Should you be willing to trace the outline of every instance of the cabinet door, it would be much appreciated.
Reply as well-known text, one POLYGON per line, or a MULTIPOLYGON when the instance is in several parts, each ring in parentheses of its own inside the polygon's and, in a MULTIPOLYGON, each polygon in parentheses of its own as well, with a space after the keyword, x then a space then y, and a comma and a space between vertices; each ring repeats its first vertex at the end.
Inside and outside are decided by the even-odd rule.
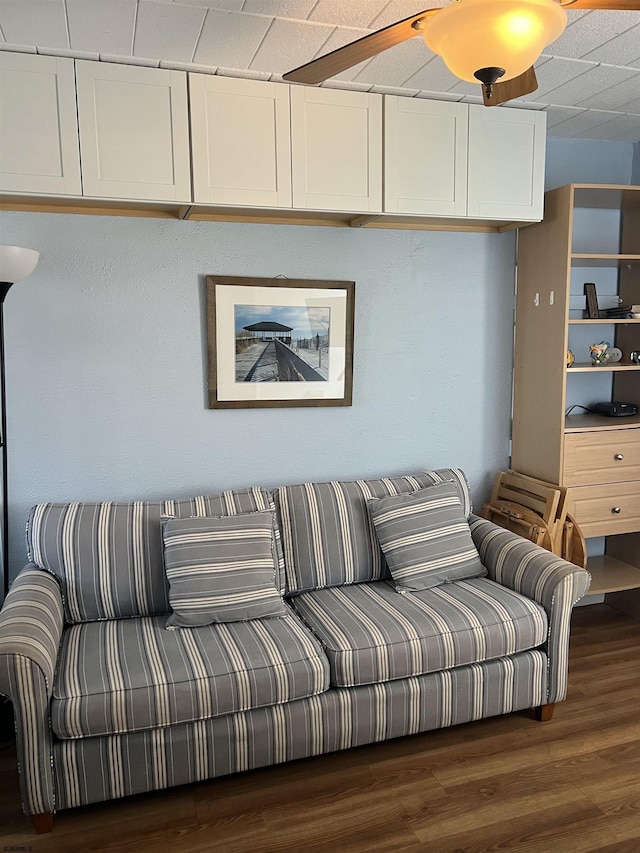
POLYGON ((81 189, 73 59, 21 54, 1 53, 0 61, 0 190, 7 192, 17 192, 65 195, 81 195, 81 189))
POLYGON ((290 127, 289 112, 289 86, 280 84, 191 73, 189 77, 189 92, 191 115, 194 202, 254 206, 291 207, 290 127))
POLYGON ((84 195, 106 198, 176 201, 191 201, 186 79, 186 73, 162 69, 82 61, 76 61, 78 112, 84 195))
POLYGON ((467 207, 467 161, 468 105, 443 101, 433 101, 385 95, 384 106, 384 137, 385 141, 384 164, 384 212, 451 216, 465 216, 467 207))
POLYGON ((473 217, 540 221, 543 215, 545 138, 546 130, 546 112, 505 108, 488 108, 477 105, 469 105, 468 215, 473 217))
POLYGON ((382 95, 291 86, 292 165, 293 177, 293 206, 300 209, 341 210, 356 212, 381 212, 382 190, 382 95))

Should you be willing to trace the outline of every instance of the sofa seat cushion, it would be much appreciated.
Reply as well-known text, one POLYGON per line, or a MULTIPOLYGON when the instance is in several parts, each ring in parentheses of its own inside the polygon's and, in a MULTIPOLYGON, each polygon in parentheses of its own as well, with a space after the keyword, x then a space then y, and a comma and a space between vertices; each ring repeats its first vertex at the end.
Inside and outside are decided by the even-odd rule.
POLYGON ((484 578, 473 578, 402 595, 396 592, 392 582, 381 581, 310 591, 292 599, 293 606, 323 644, 330 663, 332 685, 346 687, 376 683, 433 672, 501 657, 536 647, 545 642, 547 634, 547 618, 544 610, 534 601, 484 578))
POLYGON ((64 632, 51 706, 52 728, 59 738, 73 738, 130 732, 207 719, 253 708, 278 704, 320 693, 328 688, 328 662, 316 640, 287 605, 286 616, 171 631, 165 630, 166 616, 92 622, 69 626, 64 632))

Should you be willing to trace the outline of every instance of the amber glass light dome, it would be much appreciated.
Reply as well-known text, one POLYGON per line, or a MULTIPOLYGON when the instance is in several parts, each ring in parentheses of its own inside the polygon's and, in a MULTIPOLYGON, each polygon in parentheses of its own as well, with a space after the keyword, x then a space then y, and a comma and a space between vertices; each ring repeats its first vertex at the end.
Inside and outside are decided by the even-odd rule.
POLYGON ((477 82, 474 73, 482 68, 497 67, 505 70, 502 80, 508 80, 523 73, 534 64, 544 47, 560 36, 566 26, 567 14, 556 0, 460 0, 428 18, 423 33, 425 42, 432 51, 440 55, 454 75, 467 82, 477 82))

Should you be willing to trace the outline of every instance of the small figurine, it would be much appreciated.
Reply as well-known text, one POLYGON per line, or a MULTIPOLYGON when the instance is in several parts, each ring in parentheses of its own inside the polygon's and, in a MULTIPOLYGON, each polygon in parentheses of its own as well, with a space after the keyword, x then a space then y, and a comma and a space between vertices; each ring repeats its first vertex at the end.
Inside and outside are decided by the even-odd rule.
POLYGON ((606 363, 609 357, 607 351, 610 345, 609 342, 601 341, 600 343, 591 345, 589 349, 591 358, 592 365, 602 365, 606 363))
POLYGON ((569 349, 567 351, 566 367, 569 368, 573 366, 575 362, 575 357, 573 352, 569 349))

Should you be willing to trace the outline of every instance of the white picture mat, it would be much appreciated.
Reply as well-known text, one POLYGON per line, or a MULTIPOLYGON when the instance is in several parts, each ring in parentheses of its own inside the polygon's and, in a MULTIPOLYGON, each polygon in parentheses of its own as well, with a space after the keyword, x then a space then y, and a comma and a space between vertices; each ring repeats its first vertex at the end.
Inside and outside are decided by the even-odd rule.
POLYGON ((216 321, 216 363, 217 397, 219 401, 232 401, 330 399, 341 399, 345 392, 345 377, 347 322, 347 291, 332 289, 215 284, 216 321), (329 348, 329 375, 327 381, 309 382, 237 382, 235 378, 235 305, 278 306, 286 307, 325 308, 330 309, 329 348))

